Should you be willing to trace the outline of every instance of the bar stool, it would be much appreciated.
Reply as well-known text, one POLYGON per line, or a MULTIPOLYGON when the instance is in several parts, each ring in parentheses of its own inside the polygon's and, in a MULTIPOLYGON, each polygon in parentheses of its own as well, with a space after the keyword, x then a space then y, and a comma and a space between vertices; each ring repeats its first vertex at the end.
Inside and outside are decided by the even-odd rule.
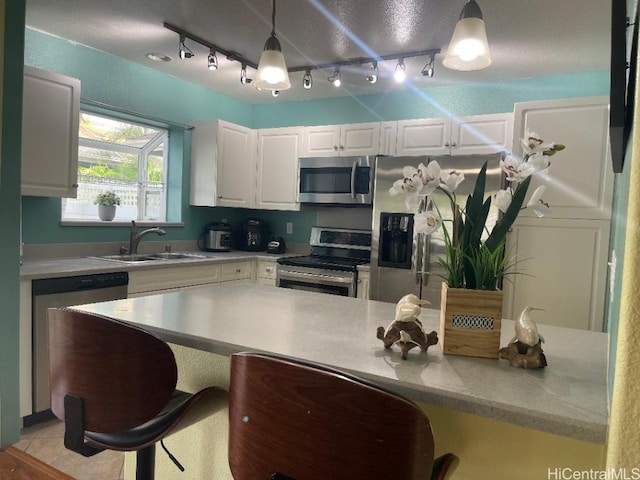
POLYGON ((232 355, 229 412, 229 464, 235 480, 271 479, 275 480, 342 479, 381 479, 408 480, 445 479, 457 467, 458 459, 454 454, 448 453, 434 460, 434 439, 428 418, 415 403, 354 376, 319 365, 269 354, 241 353, 232 355))
MULTIPOLYGON (((150 333, 131 325, 96 314, 60 308, 47 311, 49 338, 50 366, 50 390, 52 411, 65 425, 64 443, 67 448, 88 457, 107 449, 122 451, 136 451, 136 480, 153 480, 155 465, 155 443, 194 423, 227 406, 228 394, 224 389, 209 387, 192 394, 176 390, 177 367, 173 353, 167 344, 150 333)), ((169 454, 178 467, 182 468, 178 461, 169 454)))

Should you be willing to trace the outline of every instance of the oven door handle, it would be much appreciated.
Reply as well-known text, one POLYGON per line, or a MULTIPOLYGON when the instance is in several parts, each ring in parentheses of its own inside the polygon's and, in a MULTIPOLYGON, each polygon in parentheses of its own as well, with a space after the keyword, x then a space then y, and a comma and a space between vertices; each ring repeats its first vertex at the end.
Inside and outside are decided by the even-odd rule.
POLYGON ((279 271, 278 274, 279 278, 286 280, 312 280, 317 283, 326 284, 352 284, 354 279, 340 276, 336 276, 303 272, 283 271, 279 271))

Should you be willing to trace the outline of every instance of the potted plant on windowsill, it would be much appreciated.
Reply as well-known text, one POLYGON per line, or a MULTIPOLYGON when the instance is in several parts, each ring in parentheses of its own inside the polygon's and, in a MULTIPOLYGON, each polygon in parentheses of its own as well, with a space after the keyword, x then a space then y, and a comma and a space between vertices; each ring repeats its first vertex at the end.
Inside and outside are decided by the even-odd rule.
POLYGON ((98 212, 99 218, 103 221, 111 221, 114 219, 116 211, 116 206, 121 204, 121 198, 112 191, 105 191, 107 192, 102 192, 97 195, 93 203, 98 205, 98 212))
POLYGON ((542 199, 546 187, 541 184, 524 204, 533 175, 546 175, 550 165, 549 158, 564 149, 564 145, 544 142, 537 134, 528 132, 521 142, 525 153, 523 157, 507 156, 500 161, 501 170, 505 173, 508 187, 497 192, 493 200, 503 214, 489 231, 486 225, 492 201, 491 197, 485 198, 486 162, 479 172, 473 192, 467 199, 465 207, 457 204, 455 191, 464 179, 464 174, 454 171, 442 172, 439 164, 434 160, 427 165, 404 166, 402 178, 396 181, 390 191, 392 195, 405 195, 407 208, 416 210, 414 230, 418 235, 428 235, 442 228, 446 254, 438 260, 446 272, 442 286, 441 305, 440 342, 445 353, 494 358, 498 357, 502 311, 502 292, 497 289, 501 276, 515 273, 515 258, 513 252, 505 253, 506 235, 521 211, 529 207, 541 218, 550 208, 542 199), (451 232, 443 223, 436 204, 426 197, 437 190, 445 194, 450 202, 453 215, 451 232))

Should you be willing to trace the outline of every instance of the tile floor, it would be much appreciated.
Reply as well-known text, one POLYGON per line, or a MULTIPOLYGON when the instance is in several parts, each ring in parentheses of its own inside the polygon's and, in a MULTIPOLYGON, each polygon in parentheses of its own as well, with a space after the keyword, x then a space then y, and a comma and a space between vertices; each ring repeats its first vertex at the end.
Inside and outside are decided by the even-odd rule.
POLYGON ((21 435, 21 440, 14 446, 78 480, 124 480, 124 452, 104 451, 92 457, 86 458, 65 448, 63 443, 64 429, 63 423, 56 419, 30 426, 23 429, 21 435))

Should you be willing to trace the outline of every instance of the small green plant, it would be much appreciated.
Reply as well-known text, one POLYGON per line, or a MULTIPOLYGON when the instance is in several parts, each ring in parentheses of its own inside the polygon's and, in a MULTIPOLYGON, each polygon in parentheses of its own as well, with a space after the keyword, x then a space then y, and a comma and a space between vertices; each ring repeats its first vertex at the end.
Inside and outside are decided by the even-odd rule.
POLYGON ((106 192, 102 192, 97 195, 95 201, 94 199, 94 204, 99 205, 105 206, 109 206, 120 205, 121 201, 120 197, 116 195, 113 191, 108 191, 106 192))

